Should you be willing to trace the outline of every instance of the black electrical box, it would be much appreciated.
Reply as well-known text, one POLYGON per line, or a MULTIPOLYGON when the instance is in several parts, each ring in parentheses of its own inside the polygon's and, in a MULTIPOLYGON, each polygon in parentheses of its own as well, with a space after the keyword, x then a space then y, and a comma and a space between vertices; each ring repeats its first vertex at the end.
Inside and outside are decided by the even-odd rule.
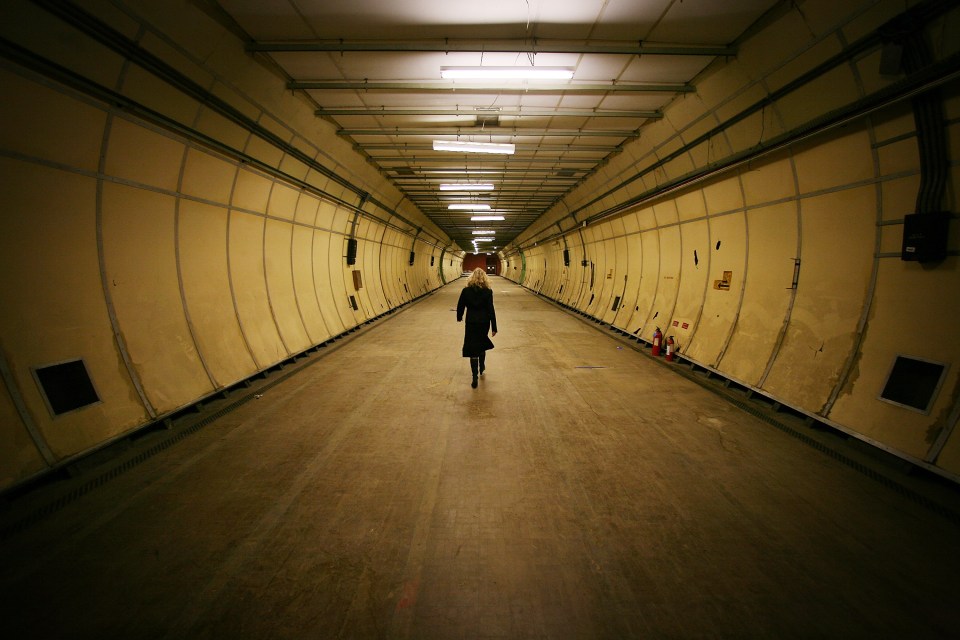
POLYGON ((944 259, 947 254, 947 248, 948 230, 950 214, 942 212, 926 213, 909 214, 904 217, 902 251, 901 258, 905 261, 930 262, 944 259))
POLYGON ((351 238, 347 240, 347 248, 346 261, 347 265, 354 265, 356 261, 358 245, 357 240, 351 238))

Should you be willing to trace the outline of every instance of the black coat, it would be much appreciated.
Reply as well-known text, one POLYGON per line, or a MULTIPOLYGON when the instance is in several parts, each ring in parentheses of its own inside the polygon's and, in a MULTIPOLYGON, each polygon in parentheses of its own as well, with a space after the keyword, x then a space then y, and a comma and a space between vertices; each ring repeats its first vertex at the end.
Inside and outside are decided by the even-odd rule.
POLYGON ((479 357, 485 351, 495 347, 487 335, 490 329, 497 333, 497 323, 493 300, 493 292, 489 289, 468 286, 462 290, 457 307, 457 321, 462 321, 466 310, 466 319, 464 340, 462 353, 463 357, 479 357))

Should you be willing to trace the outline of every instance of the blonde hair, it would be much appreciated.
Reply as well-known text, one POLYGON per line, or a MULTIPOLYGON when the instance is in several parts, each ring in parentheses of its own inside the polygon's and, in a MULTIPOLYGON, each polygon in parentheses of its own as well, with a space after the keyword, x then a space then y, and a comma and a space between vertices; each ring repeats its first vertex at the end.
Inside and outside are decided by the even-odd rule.
POLYGON ((484 270, 480 268, 475 268, 471 274, 468 281, 467 286, 470 286, 485 289, 489 289, 490 287, 488 278, 484 270))

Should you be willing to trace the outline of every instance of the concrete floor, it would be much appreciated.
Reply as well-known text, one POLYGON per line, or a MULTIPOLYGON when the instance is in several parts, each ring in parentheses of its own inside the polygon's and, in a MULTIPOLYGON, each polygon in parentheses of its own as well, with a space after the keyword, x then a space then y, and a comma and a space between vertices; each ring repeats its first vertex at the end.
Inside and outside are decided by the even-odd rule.
MULTIPOLYGON (((304 361, 303 368, 192 434, 4 540, 0 553, 0 633, 7 638, 905 638, 960 636, 960 525, 768 424, 506 280, 494 279, 500 333, 478 389, 471 389, 468 362, 459 355, 462 332, 454 311, 462 279, 364 331, 347 344, 304 361)), ((48 487, 10 502, 8 512, 55 490, 48 487)))

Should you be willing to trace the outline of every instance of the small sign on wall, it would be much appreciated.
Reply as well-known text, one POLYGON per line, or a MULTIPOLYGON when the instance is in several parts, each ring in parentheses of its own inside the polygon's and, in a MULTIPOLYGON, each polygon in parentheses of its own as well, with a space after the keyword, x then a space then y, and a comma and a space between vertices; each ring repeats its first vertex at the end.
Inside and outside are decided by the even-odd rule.
POLYGON ((723 280, 714 280, 713 288, 717 290, 725 291, 729 291, 732 279, 732 271, 723 271, 723 280))

